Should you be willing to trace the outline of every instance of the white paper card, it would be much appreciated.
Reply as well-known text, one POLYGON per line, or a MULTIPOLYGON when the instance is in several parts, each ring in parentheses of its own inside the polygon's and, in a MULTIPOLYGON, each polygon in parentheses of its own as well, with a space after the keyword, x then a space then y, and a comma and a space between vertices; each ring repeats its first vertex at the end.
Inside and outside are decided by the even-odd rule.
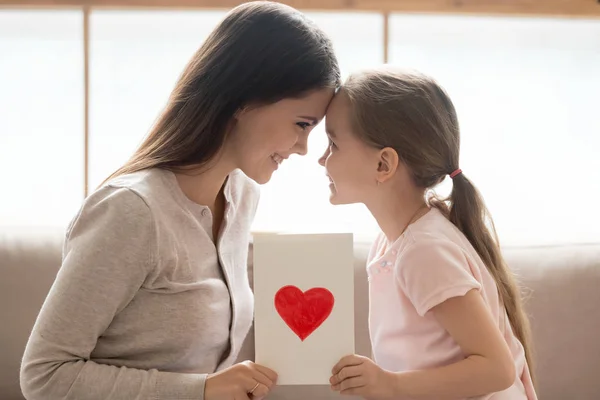
POLYGON ((254 239, 255 347, 255 361, 272 369, 278 373, 277 385, 329 384, 332 368, 343 356, 354 353, 354 273, 353 234, 255 234, 254 239))

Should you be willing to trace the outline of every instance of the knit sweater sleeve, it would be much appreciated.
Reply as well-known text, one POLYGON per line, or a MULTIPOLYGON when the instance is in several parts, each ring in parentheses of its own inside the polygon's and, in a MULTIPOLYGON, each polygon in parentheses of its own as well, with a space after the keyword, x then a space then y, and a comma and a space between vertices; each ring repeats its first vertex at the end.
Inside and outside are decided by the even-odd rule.
POLYGON ((67 231, 61 268, 39 314, 26 347, 21 369, 21 387, 26 399, 76 399, 80 400, 135 399, 203 399, 206 375, 163 372, 155 370, 144 370, 96 363, 90 359, 97 342, 113 319, 134 297, 155 265, 157 242, 155 222, 150 209, 143 199, 129 188, 104 187, 88 197, 67 231))

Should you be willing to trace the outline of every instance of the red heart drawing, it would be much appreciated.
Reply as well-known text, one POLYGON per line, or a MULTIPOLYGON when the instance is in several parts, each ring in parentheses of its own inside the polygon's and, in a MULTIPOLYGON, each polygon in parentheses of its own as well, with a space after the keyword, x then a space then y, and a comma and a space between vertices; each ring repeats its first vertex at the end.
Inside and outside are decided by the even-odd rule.
POLYGON ((329 316, 333 308, 334 302, 334 296, 330 291, 324 288, 313 288, 303 292, 295 286, 291 285, 287 285, 279 289, 275 295, 274 301, 276 309, 283 320, 298 337, 303 341, 319 327, 329 316))

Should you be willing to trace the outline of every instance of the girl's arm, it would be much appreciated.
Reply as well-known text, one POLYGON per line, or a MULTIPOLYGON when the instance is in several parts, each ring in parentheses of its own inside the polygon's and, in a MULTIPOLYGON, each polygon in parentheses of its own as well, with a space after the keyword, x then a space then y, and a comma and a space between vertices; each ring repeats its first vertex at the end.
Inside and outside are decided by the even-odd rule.
POLYGON ((514 362, 507 344, 496 326, 484 301, 477 290, 471 290, 465 295, 449 299, 431 309, 438 321, 449 333, 461 348, 466 358, 458 362, 442 367, 425 370, 394 373, 394 387, 395 397, 405 397, 413 399, 452 399, 478 396, 504 390, 511 386, 516 378, 514 362))
POLYGON ((476 289, 471 289, 465 295, 450 298, 431 309, 440 323, 452 336, 464 353, 466 358, 456 363, 441 367, 415 371, 396 373, 384 370, 366 357, 355 355, 345 356, 333 367, 330 381, 333 390, 339 391, 345 395, 358 395, 370 400, 423 399, 445 400, 470 398, 504 390, 511 386, 516 378, 514 363, 507 345, 494 323, 485 303, 476 289))
POLYGON ((333 368, 331 382, 334 390, 339 390, 344 394, 356 394, 371 399, 458 399, 483 395, 504 390, 512 385, 517 378, 511 353, 484 300, 480 294, 481 284, 475 279, 468 260, 460 247, 450 241, 434 239, 415 242, 406 248, 396 261, 395 274, 398 290, 409 299, 418 315, 422 317, 431 312, 443 329, 449 333, 461 349, 465 358, 458 362, 441 367, 397 373, 383 370, 371 361, 359 356, 345 357, 333 368))

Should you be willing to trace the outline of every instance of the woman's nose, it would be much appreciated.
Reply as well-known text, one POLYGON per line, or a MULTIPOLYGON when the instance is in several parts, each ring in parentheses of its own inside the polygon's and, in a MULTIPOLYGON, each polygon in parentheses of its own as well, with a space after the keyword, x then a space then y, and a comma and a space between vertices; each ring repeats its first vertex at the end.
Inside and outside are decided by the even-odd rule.
POLYGON ((303 156, 307 154, 307 137, 303 136, 302 136, 298 138, 298 140, 294 146, 293 151, 298 154, 302 156, 303 156))

